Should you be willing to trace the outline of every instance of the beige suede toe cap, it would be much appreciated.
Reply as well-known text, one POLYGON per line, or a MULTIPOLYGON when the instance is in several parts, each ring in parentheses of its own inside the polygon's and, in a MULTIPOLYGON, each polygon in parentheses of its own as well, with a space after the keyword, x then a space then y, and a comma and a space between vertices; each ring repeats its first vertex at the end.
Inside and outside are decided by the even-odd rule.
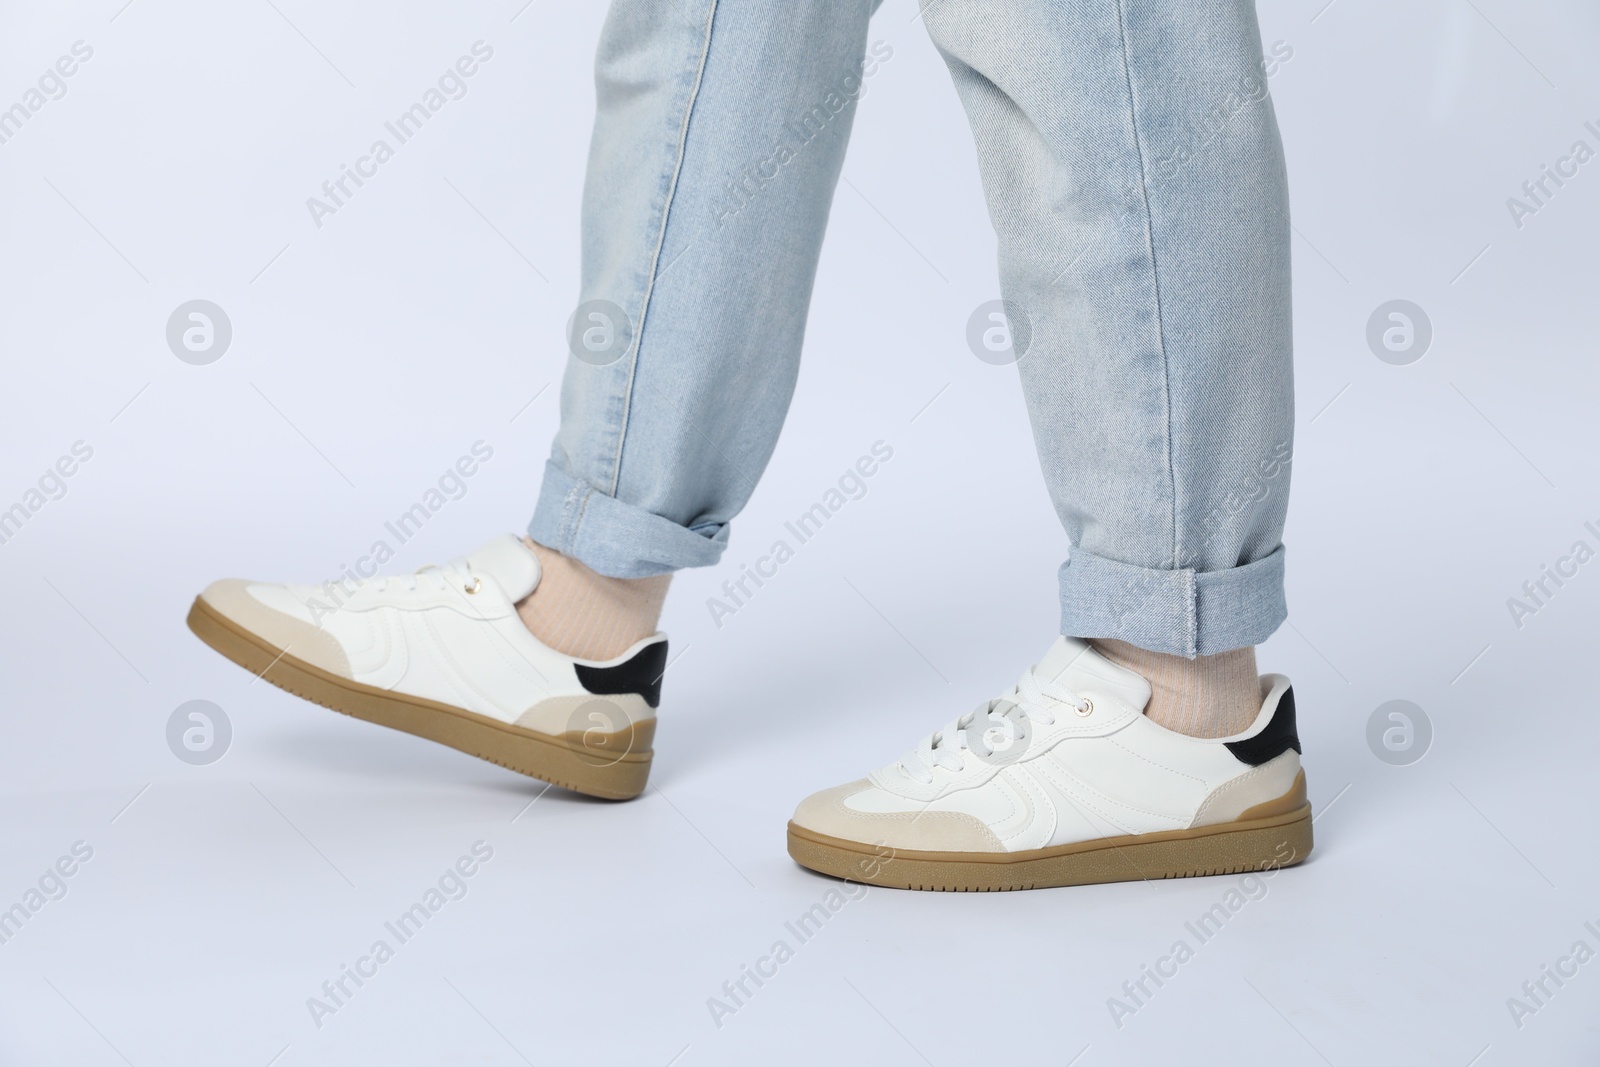
POLYGON ((847 798, 875 787, 867 778, 815 793, 801 802, 792 818, 796 825, 810 831, 836 838, 899 850, 947 852, 1005 852, 1001 840, 977 817, 959 812, 924 810, 897 812, 873 812, 857 810, 846 805, 847 798))
POLYGON ((333 636, 316 626, 273 609, 251 595, 248 589, 252 582, 236 579, 224 579, 211 584, 199 595, 209 606, 233 623, 285 653, 328 672, 347 679, 353 677, 348 658, 343 648, 333 636))

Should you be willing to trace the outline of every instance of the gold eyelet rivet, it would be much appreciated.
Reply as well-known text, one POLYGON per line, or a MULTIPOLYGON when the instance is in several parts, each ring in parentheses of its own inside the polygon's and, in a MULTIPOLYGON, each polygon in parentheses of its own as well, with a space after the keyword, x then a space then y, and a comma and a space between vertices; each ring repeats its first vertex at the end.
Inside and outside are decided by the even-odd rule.
POLYGON ((466 594, 475 594, 479 592, 482 585, 481 578, 474 576, 472 583, 464 588, 466 594))
POLYGON ((1083 702, 1083 706, 1074 708, 1076 715, 1081 718, 1089 717, 1093 712, 1093 703, 1086 697, 1083 702))

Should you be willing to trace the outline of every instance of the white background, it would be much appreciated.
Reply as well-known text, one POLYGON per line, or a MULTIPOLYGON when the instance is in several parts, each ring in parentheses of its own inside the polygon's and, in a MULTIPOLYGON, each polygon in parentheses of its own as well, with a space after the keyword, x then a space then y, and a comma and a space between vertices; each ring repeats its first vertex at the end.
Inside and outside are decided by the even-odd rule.
POLYGON ((625 806, 593 802, 298 701, 221 660, 182 626, 193 594, 221 575, 315 581, 351 562, 480 438, 495 457, 395 560, 401 570, 452 557, 526 521, 555 421, 563 326, 577 294, 577 224, 600 3, 312 4, 302 0, 103 0, 0 8, 0 107, 82 39, 94 56, 0 151, 0 345, 6 364, 0 506, 10 506, 78 439, 94 456, 0 552, 4 626, 0 749, 0 909, 81 839, 95 854, 0 952, 0 1064, 674 1063, 990 1063, 1579 1064, 1600 1056, 1600 962, 1589 963, 1518 1029, 1505 1002, 1600 922, 1594 669, 1600 562, 1588 564, 1518 629, 1505 602, 1600 520, 1593 348, 1600 160, 1589 164, 1518 230, 1504 201, 1600 120, 1592 5, 1501 0, 1264 0, 1263 36, 1295 51, 1271 82, 1292 175, 1299 423, 1288 551, 1290 622, 1261 649, 1261 667, 1294 677, 1317 826, 1313 861, 1280 875, 1119 1029, 1106 1003, 1237 882, 1227 878, 978 896, 873 891, 845 908, 720 1029, 705 1004, 834 884, 797 868, 784 853, 783 822, 803 794, 856 777, 1010 682, 1052 640, 1063 539, 1040 480, 1013 370, 978 362, 963 340, 968 313, 996 295, 994 255, 965 120, 910 0, 889 0, 871 28, 896 54, 867 85, 821 266, 798 394, 778 452, 719 569, 680 575, 665 611, 678 660, 668 674, 652 791, 625 806), (745 609, 715 628, 705 600, 880 438, 895 458, 745 609), (479 38, 496 50, 470 85, 319 231, 304 203, 479 38), (454 902, 319 1030, 305 1002, 479 839, 495 854, 454 902), (164 725, 177 704, 199 697, 225 708, 235 735, 221 762, 193 768, 167 750, 164 725), (1394 297, 1422 305, 1436 334, 1420 363, 1390 367, 1365 345, 1367 316, 1394 297), (186 366, 165 345, 167 316, 195 297, 225 308, 235 337, 220 362, 186 366), (1367 748, 1368 715, 1397 697, 1424 708, 1435 738, 1420 763, 1389 767, 1367 748))

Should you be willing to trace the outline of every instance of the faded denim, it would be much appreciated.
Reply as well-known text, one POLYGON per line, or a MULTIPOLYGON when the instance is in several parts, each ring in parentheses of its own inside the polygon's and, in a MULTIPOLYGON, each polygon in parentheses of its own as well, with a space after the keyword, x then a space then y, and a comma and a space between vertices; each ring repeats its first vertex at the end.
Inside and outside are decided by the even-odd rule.
MULTIPOLYGON (((1194 656, 1262 642, 1285 618, 1282 536, 1293 443, 1288 204, 1283 156, 1265 78, 1292 51, 1279 44, 1264 56, 1251 0, 930 0, 922 15, 969 115, 998 244, 1002 295, 1027 321, 1029 348, 1017 364, 1046 482, 1073 548, 1060 571, 1063 634, 1122 639, 1150 650, 1194 656)), ((791 398, 817 260, 858 97, 889 58, 882 42, 868 46, 868 0, 614 0, 597 57, 598 110, 584 200, 582 301, 606 301, 622 310, 625 347, 569 362, 562 388, 560 425, 529 534, 604 574, 629 578, 715 563, 774 446, 791 398)))

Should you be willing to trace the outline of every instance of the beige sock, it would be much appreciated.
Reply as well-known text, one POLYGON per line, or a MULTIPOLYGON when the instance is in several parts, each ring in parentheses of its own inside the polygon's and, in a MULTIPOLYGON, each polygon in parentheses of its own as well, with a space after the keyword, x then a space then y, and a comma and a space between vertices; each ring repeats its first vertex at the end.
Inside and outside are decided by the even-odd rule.
POLYGON ((1092 639, 1092 646, 1109 660, 1148 679, 1152 691, 1145 715, 1163 727, 1189 736, 1209 738, 1230 736, 1251 726, 1260 710, 1261 698, 1253 646, 1192 659, 1181 656, 1148 651, 1122 641, 1107 639, 1092 639))
POLYGON ((535 591, 516 605, 521 620, 541 642, 561 653, 581 659, 608 660, 617 657, 637 641, 655 634, 671 574, 635 579, 621 579, 602 576, 580 562, 525 538, 540 562, 543 574, 535 591))

